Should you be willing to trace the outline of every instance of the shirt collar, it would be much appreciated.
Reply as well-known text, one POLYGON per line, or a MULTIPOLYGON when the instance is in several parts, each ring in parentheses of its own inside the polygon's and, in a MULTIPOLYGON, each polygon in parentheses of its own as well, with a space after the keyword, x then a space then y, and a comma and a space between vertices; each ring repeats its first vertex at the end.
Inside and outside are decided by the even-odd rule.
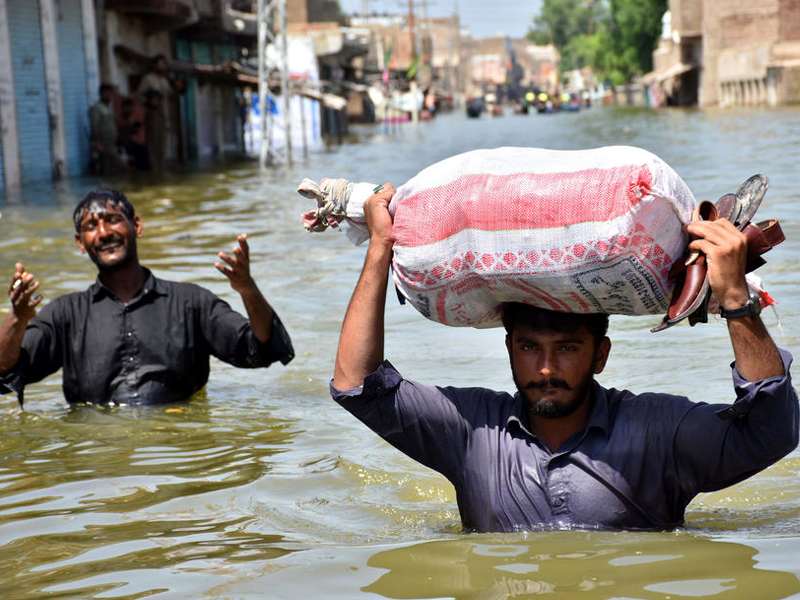
MULTIPOLYGON (((592 385, 592 391, 594 398, 594 405, 586 426, 586 430, 593 428, 597 428, 604 432, 607 436, 610 429, 609 422, 609 414, 607 390, 598 383, 593 380, 592 385)), ((521 429, 530 436, 535 437, 530 431, 527 416, 526 404, 518 391, 514 397, 514 401, 512 410, 507 420, 507 427, 512 426, 521 429)))
MULTIPOLYGON (((167 295, 167 290, 163 283, 157 278, 156 278, 148 268, 142 266, 145 276, 145 281, 142 288, 133 299, 132 302, 151 293, 158 295, 167 295)), ((106 297, 115 297, 100 280, 99 274, 95 281, 89 289, 92 300, 96 302, 106 297)))

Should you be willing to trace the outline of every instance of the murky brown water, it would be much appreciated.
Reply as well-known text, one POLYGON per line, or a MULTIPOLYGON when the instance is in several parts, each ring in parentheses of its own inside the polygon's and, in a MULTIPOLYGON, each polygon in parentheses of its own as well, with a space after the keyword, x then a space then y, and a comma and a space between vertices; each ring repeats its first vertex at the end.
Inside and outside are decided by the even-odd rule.
MULTIPOLYGON (((327 392, 341 319, 362 263, 364 248, 353 248, 342 234, 311 237, 300 228, 298 214, 309 207, 293 190, 302 177, 338 176, 399 184, 434 161, 468 149, 506 145, 573 149, 614 144, 637 145, 658 153, 682 175, 699 198, 715 199, 757 171, 768 174, 772 184, 759 215, 780 218, 789 240, 771 252, 759 273, 780 305, 764 317, 779 345, 797 352, 800 332, 800 197, 797 192, 800 110, 752 111, 647 111, 600 109, 577 114, 513 116, 475 121, 451 114, 414 128, 357 128, 357 140, 263 174, 249 162, 172 176, 163 182, 107 181, 127 192, 145 221, 142 261, 163 277, 200 283, 242 306, 212 265, 219 249, 228 249, 239 231, 250 233, 254 274, 290 330, 298 356, 289 366, 244 372, 216 362, 204 393, 178 406, 131 409, 67 408, 57 375, 28 389, 24 413, 9 395, 0 399, 0 596, 13 599, 52 598, 529 598, 541 594, 563 598, 800 598, 800 451, 739 486, 699 497, 689 508, 687 528, 665 533, 577 531, 496 535, 461 534, 454 493, 447 481, 391 449, 331 401, 327 392)), ((615 349, 600 382, 613 387, 687 394, 695 400, 728 401, 733 397, 727 365, 733 359, 723 323, 678 327, 656 335, 648 331, 659 319, 614 317, 610 329, 615 349)), ((101 182, 80 179, 53 190, 43 185, 0 200, 0 280, 9 276, 17 259, 40 278, 47 298, 86 287, 94 278, 93 268, 72 243, 69 215, 78 197, 101 182)), ((452 329, 426 321, 412 309, 389 300, 387 312, 387 356, 408 377, 433 383, 512 388, 501 332, 452 329)))

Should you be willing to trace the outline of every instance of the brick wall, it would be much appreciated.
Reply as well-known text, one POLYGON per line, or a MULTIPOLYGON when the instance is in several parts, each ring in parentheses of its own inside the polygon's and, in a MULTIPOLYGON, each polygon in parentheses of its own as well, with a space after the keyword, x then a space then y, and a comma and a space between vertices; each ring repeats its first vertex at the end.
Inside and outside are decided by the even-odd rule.
POLYGON ((300 23, 307 23, 309 20, 307 0, 287 0, 286 6, 287 24, 300 23))
POLYGON ((780 30, 780 41, 800 40, 800 0, 779 0, 780 30))
POLYGON ((670 0, 669 4, 672 20, 672 27, 673 31, 678 31, 682 37, 700 35, 702 30, 703 18, 703 0, 670 0))
POLYGON ((721 43, 722 48, 741 48, 772 43, 778 40, 779 32, 778 8, 776 2, 765 0, 762 7, 738 10, 731 10, 720 13, 721 43))

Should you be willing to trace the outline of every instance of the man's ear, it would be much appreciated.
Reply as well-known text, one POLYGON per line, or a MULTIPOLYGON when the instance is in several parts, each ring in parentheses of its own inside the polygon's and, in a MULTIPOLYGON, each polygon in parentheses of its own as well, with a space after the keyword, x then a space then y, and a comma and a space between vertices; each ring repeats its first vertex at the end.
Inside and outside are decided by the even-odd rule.
POLYGON ((75 233, 75 242, 79 249, 82 254, 86 254, 86 249, 84 244, 79 233, 75 233))
POLYGON ((610 353, 611 347, 611 340, 605 336, 598 346, 595 355, 595 361, 593 371, 596 374, 601 373, 604 369, 610 353))
POLYGON ((137 214, 133 220, 135 232, 136 232, 136 237, 142 237, 144 229, 143 221, 141 219, 137 214))

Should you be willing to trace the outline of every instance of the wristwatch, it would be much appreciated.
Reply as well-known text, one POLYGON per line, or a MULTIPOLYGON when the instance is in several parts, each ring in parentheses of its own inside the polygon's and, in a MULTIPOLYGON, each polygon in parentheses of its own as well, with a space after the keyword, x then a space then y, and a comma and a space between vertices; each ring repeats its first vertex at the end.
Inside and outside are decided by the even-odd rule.
POLYGON ((726 309, 721 306, 719 310, 720 316, 726 319, 732 319, 748 317, 753 318, 757 317, 761 311, 761 305, 759 296, 756 294, 750 296, 750 298, 744 306, 734 309, 726 309))

